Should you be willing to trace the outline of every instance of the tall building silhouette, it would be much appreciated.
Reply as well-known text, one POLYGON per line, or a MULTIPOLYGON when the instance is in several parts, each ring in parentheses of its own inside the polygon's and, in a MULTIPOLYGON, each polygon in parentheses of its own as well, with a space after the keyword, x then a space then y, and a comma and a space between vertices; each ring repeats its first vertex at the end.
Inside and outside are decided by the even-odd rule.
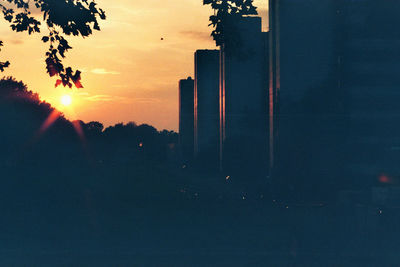
POLYGON ((399 73, 400 65, 400 33, 398 29, 400 22, 400 1, 380 1, 364 0, 362 1, 342 1, 338 9, 339 25, 338 38, 341 45, 338 59, 340 74, 338 83, 341 90, 348 92, 350 114, 349 119, 348 138, 349 154, 359 153, 360 157, 349 157, 349 172, 354 178, 354 184, 374 185, 376 180, 381 176, 396 177, 400 176, 400 124, 400 95, 399 91, 400 77, 399 73))
POLYGON ((194 80, 190 77, 179 81, 179 141, 183 160, 188 161, 193 158, 194 138, 194 80))
MULTIPOLYGON (((278 190, 285 188, 289 190, 302 191, 315 190, 311 193, 323 191, 317 187, 321 184, 329 184, 342 178, 343 167, 338 166, 344 158, 340 157, 342 145, 345 140, 338 144, 335 139, 341 127, 328 128, 337 124, 338 117, 330 116, 336 111, 331 111, 328 118, 317 104, 324 106, 322 98, 333 98, 332 94, 338 93, 336 84, 337 74, 337 15, 336 0, 269 0, 270 58, 270 82, 269 86, 270 120, 271 168, 278 190), (321 134, 328 131, 331 135, 321 134)), ((290 197, 295 192, 289 192, 290 197)))
POLYGON ((396 72, 400 66, 398 59, 400 53, 399 32, 395 27, 400 24, 399 15, 400 5, 397 1, 351 0, 270 0, 270 94, 270 100, 274 107, 270 109, 270 117, 274 118, 271 125, 274 161, 278 179, 283 179, 282 183, 291 184, 310 192, 325 192, 343 188, 359 188, 373 185, 381 173, 389 173, 394 176, 400 175, 398 164, 400 154, 397 150, 400 133, 399 119, 400 109, 397 104, 400 100, 396 87, 399 82, 399 77, 396 72))
POLYGON ((195 119, 194 123, 195 127, 194 134, 194 151, 197 161, 204 167, 214 169, 218 169, 219 143, 219 50, 197 50, 194 55, 195 65, 195 81, 194 104, 195 119))
POLYGON ((232 22, 229 29, 229 33, 224 44, 221 48, 221 58, 220 73, 221 77, 220 90, 220 130, 221 166, 226 172, 253 175, 263 178, 267 175, 268 167, 268 82, 268 34, 262 32, 261 17, 245 17, 232 22))

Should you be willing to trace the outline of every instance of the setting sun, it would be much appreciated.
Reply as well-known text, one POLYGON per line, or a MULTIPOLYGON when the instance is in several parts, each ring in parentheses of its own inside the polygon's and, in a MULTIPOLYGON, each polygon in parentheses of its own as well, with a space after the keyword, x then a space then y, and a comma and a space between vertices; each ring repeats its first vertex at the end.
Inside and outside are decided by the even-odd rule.
POLYGON ((61 98, 61 102, 64 106, 68 106, 71 105, 72 101, 72 99, 70 95, 63 95, 61 98))

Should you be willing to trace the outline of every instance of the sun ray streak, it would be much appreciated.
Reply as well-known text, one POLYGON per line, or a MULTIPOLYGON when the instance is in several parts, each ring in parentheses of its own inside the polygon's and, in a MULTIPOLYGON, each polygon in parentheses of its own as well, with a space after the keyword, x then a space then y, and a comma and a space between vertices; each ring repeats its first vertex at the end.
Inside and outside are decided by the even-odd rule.
POLYGON ((51 114, 49 115, 45 121, 41 126, 39 130, 38 134, 39 138, 43 133, 47 131, 50 126, 60 117, 62 113, 57 110, 53 110, 51 114))
POLYGON ((85 137, 82 127, 80 123, 80 121, 73 121, 72 124, 75 130, 83 144, 85 147, 85 137))

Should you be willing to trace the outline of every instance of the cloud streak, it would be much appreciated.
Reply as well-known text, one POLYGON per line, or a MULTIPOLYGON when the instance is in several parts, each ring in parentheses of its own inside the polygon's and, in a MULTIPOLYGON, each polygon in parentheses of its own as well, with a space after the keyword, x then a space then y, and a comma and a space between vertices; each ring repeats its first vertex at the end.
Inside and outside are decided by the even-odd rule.
POLYGON ((107 70, 103 68, 96 68, 91 70, 91 73, 99 75, 119 75, 120 73, 121 72, 107 70))
POLYGON ((11 40, 11 43, 15 45, 19 45, 24 43, 24 41, 20 39, 15 39, 11 40))
POLYGON ((180 31, 179 34, 190 39, 199 40, 205 40, 207 41, 213 38, 210 36, 210 32, 194 31, 180 31))
POLYGON ((114 101, 120 98, 124 98, 122 97, 120 97, 108 95, 92 95, 94 96, 89 96, 85 98, 86 100, 94 102, 107 102, 114 101))
POLYGON ((159 99, 150 97, 129 98, 129 97, 114 96, 110 95, 103 94, 99 95, 88 96, 84 98, 85 100, 93 102, 116 102, 124 104, 141 103, 159 103, 160 101, 159 99))

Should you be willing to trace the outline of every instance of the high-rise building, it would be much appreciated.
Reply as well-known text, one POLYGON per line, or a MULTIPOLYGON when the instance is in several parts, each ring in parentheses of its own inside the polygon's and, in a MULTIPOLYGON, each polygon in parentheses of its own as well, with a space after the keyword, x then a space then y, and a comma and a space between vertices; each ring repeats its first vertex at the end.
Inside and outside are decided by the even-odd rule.
POLYGON ((274 160, 279 144, 277 137, 279 129, 300 115, 293 111, 293 105, 301 100, 307 91, 312 88, 320 86, 336 76, 336 61, 337 57, 335 43, 336 20, 337 12, 335 5, 336 0, 304 0, 300 1, 292 0, 269 0, 270 63, 270 84, 269 94, 271 125, 271 165, 274 165, 274 160))
POLYGON ((221 166, 225 171, 256 176, 263 178, 267 177, 268 169, 268 96, 268 34, 262 32, 261 17, 245 17, 232 22, 229 31, 232 35, 226 36, 226 40, 221 49, 221 60, 220 73, 221 77, 220 88, 220 128, 221 166))
POLYGON ((349 109, 348 136, 347 141, 350 155, 360 155, 355 157, 348 157, 348 170, 354 179, 353 183, 357 185, 373 185, 381 177, 389 177, 388 181, 400 176, 400 126, 400 95, 399 91, 400 77, 399 73, 400 65, 400 33, 398 29, 400 22, 400 2, 391 0, 385 1, 362 0, 356 1, 346 1, 342 0, 340 5, 337 9, 339 22, 338 38, 341 44, 338 57, 338 61, 340 73, 338 84, 340 89, 347 93, 349 109))
POLYGON ((309 195, 322 191, 320 185, 325 184, 329 187, 344 176, 339 175, 345 171, 339 166, 343 158, 339 156, 344 142, 338 144, 341 134, 340 124, 342 117, 334 116, 336 107, 332 107, 330 111, 323 111, 338 96, 332 96, 338 93, 336 80, 338 76, 337 59, 337 0, 269 0, 270 64, 270 84, 269 88, 270 116, 270 162, 276 188, 280 190, 287 189, 290 196, 297 192, 312 191, 309 195))
POLYGON ((219 50, 197 50, 194 55, 195 65, 195 81, 194 104, 195 119, 194 123, 195 127, 194 132, 194 151, 196 159, 203 167, 207 167, 209 169, 218 169, 219 143, 219 50))
POLYGON ((179 81, 179 140, 182 157, 184 161, 188 161, 193 158, 194 138, 194 80, 190 77, 179 81))
POLYGON ((397 149, 400 139, 400 108, 396 103, 400 103, 400 95, 396 89, 400 79, 396 72, 400 66, 400 35, 396 28, 399 23, 400 2, 395 1, 355 0, 270 0, 270 90, 270 99, 275 108, 270 108, 270 117, 274 118, 271 128, 274 160, 279 179, 291 178, 291 182, 282 181, 287 184, 297 184, 297 188, 306 187, 314 192, 322 185, 327 190, 343 187, 361 187, 372 184, 381 174, 399 176, 400 170, 397 163, 400 159, 400 154, 397 149))

